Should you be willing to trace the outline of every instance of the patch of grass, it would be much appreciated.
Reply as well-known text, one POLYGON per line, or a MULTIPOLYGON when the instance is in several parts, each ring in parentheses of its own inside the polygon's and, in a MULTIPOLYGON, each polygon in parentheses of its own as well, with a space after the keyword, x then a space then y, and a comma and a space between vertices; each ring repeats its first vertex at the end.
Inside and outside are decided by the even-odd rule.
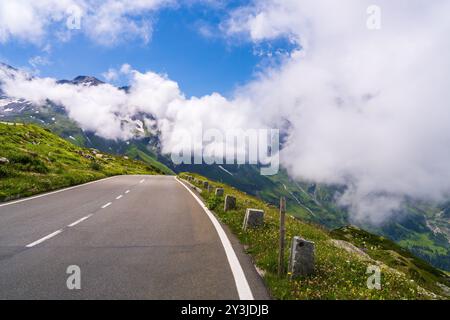
POLYGON ((18 152, 18 153, 12 155, 9 159, 11 164, 15 166, 19 171, 23 171, 34 172, 44 174, 49 172, 49 169, 44 162, 40 160, 37 153, 31 152, 26 153, 22 152, 23 153, 18 152))
POLYGON ((354 226, 347 226, 332 231, 331 234, 336 238, 350 242, 364 251, 372 258, 381 261, 390 267, 397 269, 406 274, 420 285, 425 288, 432 291, 440 292, 440 287, 435 283, 442 283, 449 285, 448 278, 444 272, 435 268, 425 261, 417 257, 401 246, 386 238, 372 234, 364 230, 354 226))
POLYGON ((155 174, 162 172, 158 169, 139 161, 123 159, 123 157, 106 154, 97 159, 93 150, 81 148, 67 141, 36 125, 9 125, 0 123, 0 156, 8 159, 9 163, 0 165, 0 201, 6 201, 83 183, 115 175, 130 174, 155 174))
MULTIPOLYGON (((332 243, 333 234, 320 226, 288 216, 286 220, 286 235, 285 268, 287 270, 289 245, 294 236, 300 236, 315 243, 316 269, 313 275, 289 281, 287 273, 281 277, 277 276, 278 254, 278 247, 279 213, 277 208, 243 192, 224 184, 209 180, 196 174, 180 173, 181 179, 189 175, 203 181, 208 181, 214 187, 224 188, 226 194, 234 195, 237 200, 237 207, 235 211, 223 212, 223 199, 216 198, 214 194, 205 191, 201 194, 208 206, 213 209, 220 220, 225 223, 246 247, 247 253, 251 255, 257 267, 264 271, 264 279, 273 297, 277 299, 423 299, 444 298, 441 291, 434 287, 425 289, 418 284, 410 274, 392 267, 382 261, 373 261, 339 247, 332 243), (243 231, 242 226, 246 208, 261 209, 265 211, 265 226, 258 229, 243 231), (374 264, 380 265, 382 273, 382 290, 367 289, 367 267, 374 264)), ((193 183, 198 187, 203 189, 203 185, 199 183, 193 183)))
POLYGON ((134 159, 140 160, 160 170, 162 173, 170 175, 175 174, 173 171, 163 164, 159 162, 148 154, 137 148, 139 147, 135 146, 131 146, 127 152, 128 156, 134 159))
POLYGON ((101 171, 102 169, 102 167, 98 162, 94 161, 91 164, 91 169, 97 171, 101 171))
POLYGON ((4 166, 0 166, 0 178, 6 178, 10 176, 11 175, 11 171, 7 168, 4 166))
POLYGON ((222 206, 223 197, 211 196, 209 198, 208 196, 207 205, 208 209, 212 210, 216 210, 221 204, 222 206))

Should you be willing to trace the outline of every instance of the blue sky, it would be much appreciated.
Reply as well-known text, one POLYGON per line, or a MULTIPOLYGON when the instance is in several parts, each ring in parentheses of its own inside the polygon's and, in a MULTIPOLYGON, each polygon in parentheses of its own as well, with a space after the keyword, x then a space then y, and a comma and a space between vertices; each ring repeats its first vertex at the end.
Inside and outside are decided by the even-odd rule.
MULTIPOLYGON (((44 52, 43 46, 15 39, 0 44, 0 59, 16 67, 32 68, 28 60, 39 55, 48 60, 48 64, 42 64, 37 67, 40 76, 45 76, 61 79, 71 79, 78 75, 92 75, 104 80, 101 74, 112 68, 118 68, 126 62, 139 71, 151 71, 168 74, 169 78, 179 83, 181 90, 188 96, 200 96, 216 92, 229 96, 237 86, 244 84, 253 78, 265 59, 255 54, 255 44, 248 41, 226 39, 221 35, 220 24, 227 17, 227 13, 238 4, 230 2, 227 7, 221 8, 199 4, 187 7, 165 8, 150 14, 146 18, 150 18, 153 24, 152 39, 147 43, 139 38, 121 42, 111 46, 105 46, 93 41, 81 33, 75 33, 69 41, 65 42, 51 36, 46 39, 51 46, 50 53, 44 52), (211 34, 206 36, 199 31, 206 30, 211 34)), ((276 46, 287 48, 287 44, 280 40, 276 42, 257 45, 266 48, 276 46)), ((125 85, 120 80, 116 85, 125 85)))

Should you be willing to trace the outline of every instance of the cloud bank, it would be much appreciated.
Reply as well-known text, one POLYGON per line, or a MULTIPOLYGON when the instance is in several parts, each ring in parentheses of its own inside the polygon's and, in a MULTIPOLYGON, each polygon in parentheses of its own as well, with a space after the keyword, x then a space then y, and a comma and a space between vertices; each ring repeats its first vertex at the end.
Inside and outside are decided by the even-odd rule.
POLYGON ((107 84, 96 87, 58 85, 55 80, 36 78, 30 82, 23 75, 6 81, 3 90, 10 95, 42 103, 46 98, 64 105, 73 119, 86 129, 108 138, 129 139, 129 133, 123 120, 139 113, 147 113, 156 116, 158 128, 162 133, 164 151, 170 152, 175 144, 174 138, 179 130, 192 130, 200 125, 216 129, 279 127, 289 122, 288 139, 280 159, 292 177, 322 183, 347 185, 348 189, 337 201, 351 210, 353 221, 381 223, 402 207, 405 198, 439 201, 450 195, 450 92, 447 87, 450 82, 450 21, 446 15, 450 10, 450 2, 443 0, 425 1, 377 1, 382 13, 381 30, 367 29, 367 9, 372 3, 361 1, 260 0, 234 10, 221 26, 228 39, 239 38, 258 43, 284 37, 297 44, 299 49, 284 57, 281 65, 269 67, 255 80, 240 88, 228 99, 216 93, 202 97, 185 98, 177 83, 165 76, 151 72, 141 73, 127 66, 118 71, 111 70, 105 75, 114 77, 121 72, 129 77, 131 88, 128 94, 107 84))
MULTIPOLYGON (((33 77, 23 71, 14 71, 0 66, 0 86, 7 96, 25 99, 37 105, 44 105, 49 100, 65 108, 69 116, 79 124, 83 130, 94 132, 103 138, 128 140, 134 137, 133 124, 132 118, 143 115, 148 128, 156 126, 161 136, 164 153, 170 153, 176 148, 180 147, 179 137, 194 132, 200 128, 204 130, 213 129, 221 131, 244 129, 248 128, 248 120, 253 115, 249 105, 240 104, 237 100, 231 101, 216 93, 201 97, 186 98, 179 88, 178 84, 166 76, 152 72, 141 73, 125 63, 119 70, 109 70, 105 76, 122 77, 129 77, 130 88, 126 91, 106 83, 96 86, 87 86, 83 84, 59 83, 56 79, 33 77)), ((265 128, 256 118, 252 129, 265 128)))
POLYGON ((346 184, 349 190, 339 199, 340 203, 349 207, 355 220, 382 221, 401 207, 405 197, 440 200, 449 195, 450 187, 450 96, 448 88, 450 81, 450 39, 447 35, 450 30, 450 21, 446 16, 450 9, 450 3, 446 1, 377 1, 381 11, 381 30, 368 30, 366 9, 373 3, 366 1, 343 1, 261 0, 248 7, 236 10, 224 26, 229 35, 244 36, 255 42, 272 39, 282 36, 289 37, 303 48, 286 61, 280 69, 270 70, 258 81, 249 84, 242 92, 267 119, 287 118, 292 124, 289 141, 282 158, 291 175, 295 177, 323 183, 346 184))

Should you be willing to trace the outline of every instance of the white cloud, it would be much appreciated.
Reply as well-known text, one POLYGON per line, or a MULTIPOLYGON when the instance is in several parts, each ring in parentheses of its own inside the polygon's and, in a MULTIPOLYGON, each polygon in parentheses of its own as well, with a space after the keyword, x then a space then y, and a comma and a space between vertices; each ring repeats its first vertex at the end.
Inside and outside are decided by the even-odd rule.
POLYGON ((95 41, 105 45, 109 45, 114 44, 126 38, 133 37, 139 37, 145 42, 149 42, 152 34, 152 24, 145 18, 138 22, 130 18, 134 16, 142 17, 144 14, 160 8, 160 6, 170 1, 165 0, 131 1, 110 0, 97 5, 92 6, 93 12, 85 17, 85 26, 88 36, 95 41))
POLYGON ((218 31, 216 26, 204 21, 198 21, 195 26, 196 28, 198 33, 203 37, 207 39, 210 39, 218 37, 221 34, 218 31))
POLYGON ((37 55, 39 56, 35 56, 29 59, 29 63, 33 68, 37 68, 41 66, 45 66, 50 64, 51 63, 49 59, 47 57, 41 56, 37 55))
POLYGON ((48 29, 51 24, 60 22, 65 19, 65 12, 68 7, 75 5, 75 0, 44 0, 40 1, 24 0, 8 1, 10 0, 0 0, 0 42, 6 42, 12 38, 16 38, 20 40, 35 43, 40 43, 46 35, 48 29))
POLYGON ((4 43, 12 39, 16 39, 37 44, 42 44, 50 34, 54 34, 59 40, 66 41, 70 40, 72 32, 82 32, 94 41, 103 45, 113 45, 124 40, 137 37, 146 42, 150 41, 152 33, 152 27, 151 14, 162 7, 175 4, 175 0, 109 0, 105 1, 87 0, 42 0, 38 1, 30 0, 0 0, 0 42, 4 43), (73 24, 80 18, 80 30, 73 24))
POLYGON ((132 71, 132 67, 128 64, 123 64, 120 69, 120 72, 124 74, 128 74, 132 71))
POLYGON ((119 75, 115 69, 111 68, 107 71, 108 72, 102 73, 102 77, 108 82, 114 82, 118 80, 119 79, 119 75))
POLYGON ((92 131, 105 138, 127 140, 133 136, 132 127, 123 124, 138 114, 145 114, 156 117, 158 128, 161 132, 164 152, 170 153, 179 143, 174 137, 179 136, 181 132, 191 132, 194 128, 202 125, 205 129, 211 128, 223 130, 246 127, 249 115, 245 112, 245 106, 230 102, 220 95, 215 93, 204 97, 187 99, 181 92, 177 83, 169 79, 166 75, 162 75, 151 72, 142 73, 132 69, 130 65, 126 64, 121 67, 120 71, 112 70, 108 73, 119 75, 125 74, 129 77, 131 87, 128 93, 109 84, 104 84, 91 87, 81 85, 63 84, 58 84, 56 79, 31 77, 23 71, 13 72, 0 67, 0 82, 3 90, 8 96, 25 99, 37 104, 43 104, 48 99, 65 107, 69 115, 73 119, 85 130, 92 131))
POLYGON ((102 77, 108 82, 116 82, 121 79, 127 78, 129 80, 132 75, 133 77, 134 71, 131 65, 124 63, 119 69, 111 68, 107 71, 103 73, 102 72, 102 77))

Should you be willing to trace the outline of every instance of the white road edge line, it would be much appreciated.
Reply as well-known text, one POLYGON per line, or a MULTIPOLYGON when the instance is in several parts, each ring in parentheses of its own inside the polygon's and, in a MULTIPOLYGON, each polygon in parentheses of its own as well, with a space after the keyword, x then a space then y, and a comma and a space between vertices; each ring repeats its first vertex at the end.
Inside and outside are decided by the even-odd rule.
POLYGON ((110 202, 106 204, 101 207, 103 209, 107 208, 108 207, 113 203, 110 202))
POLYGON ((62 229, 59 230, 54 232, 34 242, 27 245, 26 246, 27 248, 31 248, 45 241, 50 239, 59 234, 62 232, 62 229))
POLYGON ((124 196, 122 195, 118 195, 120 196, 116 197, 116 200, 118 200, 122 198, 124 196))
POLYGON ((15 201, 9 202, 4 204, 0 204, 0 207, 11 205, 31 200, 51 195, 78 188, 92 184, 104 181, 118 177, 119 176, 112 176, 114 177, 109 177, 104 179, 93 181, 83 184, 63 189, 43 194, 15 201))
POLYGON ((91 214, 89 215, 84 217, 76 221, 71 224, 68 225, 68 227, 73 227, 82 222, 88 219, 93 215, 91 214))
POLYGON ((240 300, 254 300, 252 292, 236 254, 225 232, 215 216, 204 204, 199 197, 184 184, 176 177, 175 178, 184 188, 190 192, 190 193, 200 205, 206 213, 211 221, 217 232, 223 246, 233 275, 240 300))

